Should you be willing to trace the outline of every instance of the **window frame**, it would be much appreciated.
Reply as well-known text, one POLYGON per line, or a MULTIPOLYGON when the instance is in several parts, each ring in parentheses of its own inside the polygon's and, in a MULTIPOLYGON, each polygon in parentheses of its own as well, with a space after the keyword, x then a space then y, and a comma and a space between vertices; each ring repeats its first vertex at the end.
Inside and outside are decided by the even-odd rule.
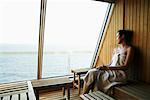
POLYGON ((109 3, 105 16, 101 29, 97 43, 93 57, 92 61, 91 62, 91 66, 89 67, 93 68, 96 67, 96 62, 99 57, 99 54, 103 39, 105 36, 106 31, 111 17, 114 6, 114 4, 113 3, 109 3))
MULTIPOLYGON (((44 40, 44 36, 45 24, 46 10, 47 0, 41 0, 40 15, 40 19, 39 32, 39 36, 38 51, 38 68, 37 75, 37 79, 41 79, 42 77, 43 58, 43 54, 44 40)), ((112 14, 113 5, 114 5, 113 3, 109 3, 105 16, 104 21, 102 25, 102 26, 99 37, 97 43, 96 48, 94 52, 93 58, 92 59, 90 68, 91 67, 92 67, 96 65, 96 61, 98 58, 99 50, 102 39, 107 28, 110 17, 112 14)), ((102 2, 101 0, 100 2, 102 2)))

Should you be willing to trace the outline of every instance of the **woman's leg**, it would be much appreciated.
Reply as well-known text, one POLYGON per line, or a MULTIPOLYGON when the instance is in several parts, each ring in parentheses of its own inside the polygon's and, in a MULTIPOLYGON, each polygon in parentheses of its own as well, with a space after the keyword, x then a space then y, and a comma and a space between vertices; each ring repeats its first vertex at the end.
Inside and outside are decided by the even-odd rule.
POLYGON ((85 76, 84 81, 83 90, 83 94, 88 93, 90 90, 90 88, 91 90, 93 86, 95 81, 96 81, 97 77, 97 75, 98 69, 94 68, 94 69, 89 70, 85 76))

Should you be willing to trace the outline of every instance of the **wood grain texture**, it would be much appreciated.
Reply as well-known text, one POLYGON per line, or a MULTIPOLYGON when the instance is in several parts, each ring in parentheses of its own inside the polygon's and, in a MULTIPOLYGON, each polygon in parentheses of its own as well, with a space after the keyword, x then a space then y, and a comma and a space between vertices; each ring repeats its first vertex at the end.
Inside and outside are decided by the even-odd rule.
POLYGON ((121 99, 126 98, 128 100, 149 100, 150 96, 149 94, 150 92, 150 85, 145 83, 131 83, 133 84, 128 84, 124 86, 119 86, 114 88, 114 97, 116 97, 116 99, 123 100, 121 99))
POLYGON ((1 84, 0 87, 0 100, 2 99, 3 100, 28 100, 26 99, 31 100, 36 100, 33 89, 32 85, 30 81, 24 81, 22 82, 11 83, 5 84, 1 84))
POLYGON ((100 49, 99 56, 99 57, 96 63, 96 66, 98 66, 104 63, 104 64, 108 64, 109 63, 111 59, 111 55, 113 48, 117 47, 116 42, 116 32, 120 29, 126 29, 131 30, 134 32, 133 37, 133 47, 134 45, 136 49, 135 49, 137 53, 136 53, 135 57, 136 59, 133 66, 137 66, 135 67, 138 68, 138 74, 139 72, 138 79, 139 80, 144 81, 150 83, 150 51, 149 53, 150 47, 150 6, 150 1, 148 0, 117 0, 111 17, 110 20, 109 24, 107 28, 106 35, 103 42, 101 43, 103 44, 100 49))
MULTIPOLYGON (((48 91, 44 92, 46 91, 42 92, 42 90, 39 95, 40 96, 39 99, 42 100, 63 100, 63 95, 61 90, 56 90, 58 91, 48 91)), ((77 89, 73 89, 73 91, 71 88, 70 95, 70 100, 83 100, 79 97, 78 93, 78 90, 77 89)))

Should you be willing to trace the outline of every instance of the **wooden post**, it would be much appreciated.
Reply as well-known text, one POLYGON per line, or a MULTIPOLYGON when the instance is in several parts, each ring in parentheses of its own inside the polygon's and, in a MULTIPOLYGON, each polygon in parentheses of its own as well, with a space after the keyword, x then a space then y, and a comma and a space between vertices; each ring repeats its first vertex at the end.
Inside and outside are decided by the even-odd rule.
POLYGON ((40 15, 40 19, 39 34, 39 39, 38 54, 38 66, 37 79, 41 79, 42 75, 42 67, 43 53, 44 38, 45 21, 46 11, 46 4, 47 0, 41 0, 41 4, 40 15))

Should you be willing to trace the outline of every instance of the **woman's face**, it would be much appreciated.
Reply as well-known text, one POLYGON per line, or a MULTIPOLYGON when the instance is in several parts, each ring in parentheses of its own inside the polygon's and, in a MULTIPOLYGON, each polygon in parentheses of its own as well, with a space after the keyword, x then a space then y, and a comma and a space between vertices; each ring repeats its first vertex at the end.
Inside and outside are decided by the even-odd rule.
POLYGON ((116 39, 118 44, 121 44, 122 40, 122 38, 118 32, 116 35, 116 39))

